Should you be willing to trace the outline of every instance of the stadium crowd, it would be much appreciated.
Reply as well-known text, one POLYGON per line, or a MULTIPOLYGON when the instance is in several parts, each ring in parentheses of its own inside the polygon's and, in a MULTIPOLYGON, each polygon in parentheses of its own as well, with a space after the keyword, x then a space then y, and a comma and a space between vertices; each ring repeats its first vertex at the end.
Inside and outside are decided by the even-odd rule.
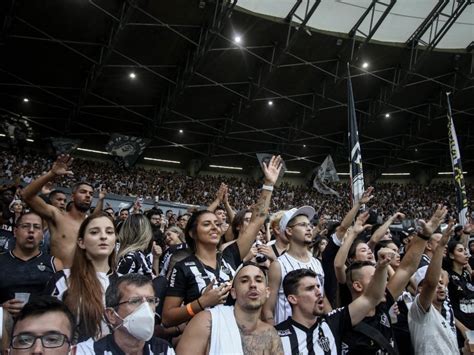
POLYGON ((473 280, 474 224, 459 225, 453 215, 454 191, 450 183, 425 186, 381 184, 369 188, 351 205, 349 185, 336 185, 341 197, 329 199, 308 188, 276 183, 282 166, 281 157, 275 156, 262 167, 263 184, 245 179, 207 176, 189 177, 180 174, 137 168, 125 171, 103 162, 92 162, 61 155, 54 161, 37 155, 25 154, 20 158, 1 152, 2 178, 16 181, 0 191, 1 214, 0 299, 2 314, 2 351, 9 349, 10 354, 304 354, 474 354, 474 284, 473 280), (109 192, 206 206, 175 217, 157 206, 144 212, 138 202, 128 210, 115 211, 106 204, 109 192), (407 226, 397 234, 389 227, 405 219, 419 217, 416 227, 407 226), (98 204, 92 208, 92 197, 99 193, 98 204), (69 197, 60 188, 65 186, 72 187, 69 197))
MULTIPOLYGON (((259 183, 249 178, 239 177, 201 175, 192 177, 179 172, 170 172, 154 169, 146 169, 142 167, 135 167, 125 170, 112 162, 87 160, 78 158, 75 161, 75 176, 56 179, 54 183, 59 187, 70 187, 81 181, 90 181, 94 188, 105 185, 109 193, 125 196, 138 196, 148 199, 154 199, 156 195, 161 200, 196 205, 208 205, 212 202, 221 181, 225 181, 229 187, 229 197, 231 205, 238 210, 246 208, 257 198, 259 183)), ((372 185, 378 190, 378 213, 383 219, 401 210, 408 218, 427 218, 434 205, 441 202, 450 206, 455 206, 455 192, 453 183, 439 182, 424 186, 413 184, 381 183, 372 185)), ((339 193, 339 197, 323 195, 316 190, 307 186, 296 186, 282 181, 275 192, 270 206, 271 212, 303 205, 324 206, 325 214, 334 220, 341 220, 350 208, 350 185, 346 182, 334 183, 331 187, 339 193)), ((52 159, 44 155, 29 153, 23 154, 19 157, 3 150, 0 154, 1 171, 0 179, 10 180, 17 178, 24 185, 29 183, 36 177, 47 171, 52 163, 52 159)), ((468 196, 472 192, 469 184, 467 190, 468 196)))

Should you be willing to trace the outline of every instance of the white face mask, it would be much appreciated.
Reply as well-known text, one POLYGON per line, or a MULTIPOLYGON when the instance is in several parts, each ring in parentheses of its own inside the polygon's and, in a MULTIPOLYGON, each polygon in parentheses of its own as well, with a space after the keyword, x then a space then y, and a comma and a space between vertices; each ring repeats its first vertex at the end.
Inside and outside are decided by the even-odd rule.
POLYGON ((154 327, 155 315, 148 303, 149 302, 144 302, 133 312, 123 319, 123 323, 120 325, 126 328, 130 335, 137 339, 144 341, 148 341, 152 338, 154 331, 154 327))

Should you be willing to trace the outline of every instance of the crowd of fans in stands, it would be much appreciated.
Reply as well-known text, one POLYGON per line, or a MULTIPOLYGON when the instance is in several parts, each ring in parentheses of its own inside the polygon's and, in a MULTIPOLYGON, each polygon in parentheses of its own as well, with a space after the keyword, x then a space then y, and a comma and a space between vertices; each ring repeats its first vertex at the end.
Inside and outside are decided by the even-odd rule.
MULTIPOLYGON (((148 199, 154 199, 156 195, 161 200, 196 205, 209 205, 213 200, 219 184, 225 180, 229 188, 229 197, 231 205, 237 210, 245 209, 254 202, 258 194, 259 183, 247 177, 238 177, 201 175, 193 177, 181 173, 135 167, 125 170, 112 162, 86 160, 78 158, 75 162, 75 176, 59 179, 54 183, 59 187, 69 187, 81 181, 90 181, 95 188, 105 185, 109 193, 134 197, 138 196, 148 199)), ((384 219, 398 211, 402 211, 408 218, 426 218, 437 203, 443 203, 451 207, 455 205, 455 192, 453 184, 446 182, 439 182, 428 185, 387 183, 373 184, 377 191, 378 202, 377 206, 378 214, 384 219)), ((286 182, 281 182, 274 194, 270 208, 271 212, 303 205, 324 206, 325 214, 334 220, 341 220, 350 208, 350 186, 347 182, 334 183, 332 187, 339 193, 339 197, 323 195, 311 187, 293 185, 286 182)), ((53 160, 42 155, 30 154, 16 156, 6 152, 0 152, 0 179, 8 179, 19 178, 22 184, 27 184, 50 168, 53 160)), ((472 190, 469 184, 466 189, 469 196, 472 190)))
POLYGON ((317 355, 474 354, 474 272, 474 223, 459 224, 452 214, 454 193, 449 183, 426 186, 383 184, 369 187, 351 204, 348 184, 336 185, 341 197, 330 199, 309 188, 277 183, 282 164, 281 157, 275 156, 262 166, 263 184, 246 179, 208 176, 190 177, 179 174, 138 168, 125 171, 104 162, 92 162, 61 155, 53 161, 37 155, 13 156, 3 151, 0 156, 3 178, 14 182, 0 188, 0 255, 1 351, 9 349, 10 354, 34 353, 115 355, 120 354, 312 354, 317 355), (144 212, 138 198, 133 207, 116 211, 106 203, 108 192, 147 198, 158 198, 202 206, 177 216, 156 206, 144 212), (390 227, 410 217, 424 218, 394 234, 390 227), (71 187, 70 196, 60 190, 61 186, 71 187), (92 208, 92 199, 98 192, 98 203, 92 208))

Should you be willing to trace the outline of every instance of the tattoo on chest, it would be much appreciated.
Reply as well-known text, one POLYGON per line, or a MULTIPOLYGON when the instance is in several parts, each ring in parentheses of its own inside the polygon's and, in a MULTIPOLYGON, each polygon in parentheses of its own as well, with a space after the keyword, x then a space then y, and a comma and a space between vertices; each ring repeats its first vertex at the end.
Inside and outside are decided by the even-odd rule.
POLYGON ((275 353, 276 349, 276 353, 280 353, 278 347, 280 344, 279 339, 274 339, 276 334, 270 330, 265 330, 261 332, 255 333, 257 332, 250 333, 243 327, 238 325, 241 337, 242 347, 244 355, 259 355, 266 354, 264 355, 275 353), (277 349, 274 348, 276 344, 277 349), (275 340, 279 342, 277 344, 275 340))

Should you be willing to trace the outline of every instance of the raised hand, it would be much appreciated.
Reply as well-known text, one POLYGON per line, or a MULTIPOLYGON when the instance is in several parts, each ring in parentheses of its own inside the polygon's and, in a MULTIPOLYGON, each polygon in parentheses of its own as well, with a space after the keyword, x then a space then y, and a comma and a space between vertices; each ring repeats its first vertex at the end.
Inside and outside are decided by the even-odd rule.
POLYGON ((282 160, 281 156, 277 155, 279 156, 272 156, 271 160, 267 163, 263 162, 263 170, 265 177, 265 182, 263 182, 267 185, 274 185, 279 177, 280 171, 282 167, 282 160))
POLYGON ((384 267, 390 264, 390 263, 395 256, 395 252, 392 249, 388 248, 381 248, 378 252, 378 256, 377 261, 378 259, 378 265, 384 267))
POLYGON ((227 189, 227 185, 225 183, 221 183, 221 184, 217 192, 216 197, 221 203, 224 199, 227 189))
POLYGON ((392 217, 395 221, 397 219, 401 220, 405 219, 406 216, 404 216, 406 215, 400 212, 396 212, 392 217))
POLYGON ((362 213, 357 217, 356 221, 352 227, 352 231, 357 234, 359 234, 363 232, 365 230, 372 227, 371 226, 370 224, 365 224, 369 217, 370 216, 368 211, 366 211, 362 213))
POLYGON ((62 176, 66 175, 68 176, 72 176, 75 174, 70 170, 69 170, 73 161, 73 158, 68 155, 60 154, 62 155, 58 156, 51 169, 51 171, 54 175, 58 176, 62 176))
POLYGON ((428 222, 426 222, 423 220, 419 220, 422 229, 421 233, 426 237, 430 237, 439 226, 445 217, 447 213, 447 208, 446 206, 438 205, 437 209, 436 210, 428 222))
POLYGON ((367 203, 368 202, 374 197, 372 194, 374 187, 370 186, 367 190, 365 190, 358 202, 362 205, 367 203))
POLYGON ((440 239, 438 247, 440 246, 443 247, 447 245, 451 237, 454 225, 455 225, 455 220, 452 218, 450 218, 447 226, 443 233, 442 238, 440 239))
POLYGON ((105 198, 107 194, 107 188, 101 185, 99 189, 99 199, 101 199, 101 200, 105 199, 105 198))

